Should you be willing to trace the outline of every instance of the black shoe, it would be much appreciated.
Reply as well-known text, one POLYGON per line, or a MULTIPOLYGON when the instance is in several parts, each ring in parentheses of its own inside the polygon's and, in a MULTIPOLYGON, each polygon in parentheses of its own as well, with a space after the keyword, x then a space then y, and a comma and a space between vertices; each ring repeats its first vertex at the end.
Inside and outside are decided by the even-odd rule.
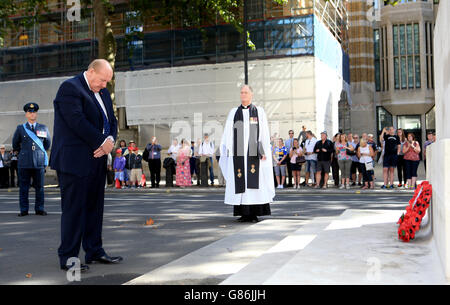
POLYGON ((20 217, 26 216, 30 214, 27 212, 21 212, 17 215, 20 217))
POLYGON ((242 216, 236 220, 239 222, 246 222, 247 220, 247 218, 243 216, 242 216))
POLYGON ((250 222, 254 219, 250 216, 243 216, 238 219, 236 220, 239 222, 250 222))
POLYGON ((96 262, 104 264, 115 264, 120 262, 124 259, 123 258, 119 256, 113 257, 109 256, 106 254, 98 258, 90 260, 86 260, 86 263, 89 264, 96 262))
POLYGON ((47 212, 43 210, 41 211, 36 211, 35 213, 36 215, 47 216, 47 212))
POLYGON ((255 216, 251 218, 251 222, 254 223, 258 223, 259 222, 259 218, 258 220, 257 216, 255 216))
MULTIPOLYGON (((89 266, 88 266, 84 264, 80 264, 80 272, 87 272, 89 270, 89 266)), ((67 271, 74 266, 72 265, 73 266, 68 267, 70 266, 61 266, 61 270, 66 271, 67 271)))

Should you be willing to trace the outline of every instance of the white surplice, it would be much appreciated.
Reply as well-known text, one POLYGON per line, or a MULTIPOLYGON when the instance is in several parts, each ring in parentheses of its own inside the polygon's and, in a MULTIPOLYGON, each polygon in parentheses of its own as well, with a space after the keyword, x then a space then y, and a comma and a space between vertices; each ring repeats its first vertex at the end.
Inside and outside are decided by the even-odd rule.
MULTIPOLYGON (((220 148, 220 156, 219 165, 226 181, 225 200, 225 204, 234 205, 251 205, 271 203, 275 195, 274 182, 272 163, 272 156, 268 123, 266 114, 263 108, 257 106, 259 125, 259 140, 262 144, 266 160, 260 160, 259 181, 259 189, 247 189, 247 170, 244 170, 246 185, 245 192, 236 194, 235 191, 235 177, 233 162, 233 133, 234 117, 238 107, 232 109, 228 115, 221 141, 220 148)), ((243 109, 244 139, 244 156, 247 156, 249 137, 249 109, 243 109)), ((244 169, 247 168, 247 157, 244 157, 244 169)))

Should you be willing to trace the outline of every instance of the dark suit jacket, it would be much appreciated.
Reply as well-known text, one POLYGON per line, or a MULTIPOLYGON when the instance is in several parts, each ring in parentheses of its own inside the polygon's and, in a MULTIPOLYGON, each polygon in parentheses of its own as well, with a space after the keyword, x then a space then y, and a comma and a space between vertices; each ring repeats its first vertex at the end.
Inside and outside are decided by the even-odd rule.
MULTIPOLYGON (((42 151, 36 146, 35 150, 32 150, 33 145, 34 141, 30 138, 25 130, 23 125, 18 125, 14 134, 12 142, 14 151, 19 151, 18 160, 18 168, 45 168, 45 156, 43 151, 42 151)), ((39 134, 39 130, 46 133, 46 137, 37 137, 42 140, 44 148, 47 152, 51 145, 50 134, 47 126, 42 124, 36 123, 35 131, 39 134)), ((25 127, 31 131, 30 125, 27 123, 25 127)))
MULTIPOLYGON (((83 177, 88 175, 92 165, 96 160, 93 156, 95 150, 99 148, 107 137, 111 135, 116 141, 117 131, 117 121, 114 115, 110 94, 107 89, 101 89, 100 94, 106 109, 110 125, 110 134, 108 135, 103 135, 103 121, 102 110, 92 91, 89 88, 82 73, 74 77, 63 82, 58 91, 54 103, 54 130, 53 143, 50 158, 50 165, 52 169, 65 173, 83 177)), ((106 167, 106 155, 104 159, 106 167)))

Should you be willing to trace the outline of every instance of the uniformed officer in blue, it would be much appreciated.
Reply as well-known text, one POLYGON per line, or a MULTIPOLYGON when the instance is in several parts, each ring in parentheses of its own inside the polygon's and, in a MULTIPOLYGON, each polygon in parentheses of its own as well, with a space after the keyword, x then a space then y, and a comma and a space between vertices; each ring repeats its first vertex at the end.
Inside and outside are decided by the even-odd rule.
POLYGON ((47 150, 49 150, 51 144, 51 140, 48 128, 45 125, 37 123, 37 114, 39 107, 37 103, 29 102, 23 108, 27 122, 18 126, 14 134, 12 143, 13 145, 13 150, 19 152, 18 157, 18 171, 20 212, 18 216, 24 216, 28 215, 29 206, 29 202, 28 198, 30 185, 32 179, 36 194, 35 205, 35 214, 44 216, 48 214, 44 209, 44 177, 45 169, 48 165, 48 161, 47 150))

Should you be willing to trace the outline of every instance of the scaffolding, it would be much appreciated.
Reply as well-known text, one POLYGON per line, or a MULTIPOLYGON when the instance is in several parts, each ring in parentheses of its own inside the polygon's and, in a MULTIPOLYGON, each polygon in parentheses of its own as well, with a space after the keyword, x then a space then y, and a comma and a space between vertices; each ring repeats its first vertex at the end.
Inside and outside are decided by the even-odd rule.
MULTIPOLYGON (((69 22, 66 15, 69 8, 66 0, 48 0, 49 13, 45 15, 45 21, 35 25, 31 28, 9 33, 0 49, 0 80, 18 79, 48 76, 68 75, 86 66, 97 54, 98 45, 95 36, 95 15, 91 8, 83 9, 80 22, 69 22)), ((129 13, 128 1, 124 0, 110 1, 115 5, 114 13, 110 15, 112 29, 117 41, 116 69, 127 70, 142 67, 146 68, 231 61, 241 60, 242 40, 239 33, 230 25, 216 24, 204 28, 203 34, 197 29, 185 29, 176 24, 163 25, 150 18, 145 19, 140 29, 145 37, 143 41, 129 42, 124 38, 128 31, 126 26, 129 13), (130 45, 135 49, 130 53, 130 45), (176 59, 183 57, 182 62, 176 59)), ((280 56, 309 54, 311 50, 309 39, 314 34, 308 29, 309 25, 308 16, 314 15, 325 25, 341 44, 346 52, 348 31, 347 10, 347 0, 289 0, 285 5, 279 5, 270 0, 248 0, 251 39, 255 42, 257 49, 252 56, 280 56), (297 51, 278 51, 277 48, 288 48, 294 45, 300 45, 297 51)))

